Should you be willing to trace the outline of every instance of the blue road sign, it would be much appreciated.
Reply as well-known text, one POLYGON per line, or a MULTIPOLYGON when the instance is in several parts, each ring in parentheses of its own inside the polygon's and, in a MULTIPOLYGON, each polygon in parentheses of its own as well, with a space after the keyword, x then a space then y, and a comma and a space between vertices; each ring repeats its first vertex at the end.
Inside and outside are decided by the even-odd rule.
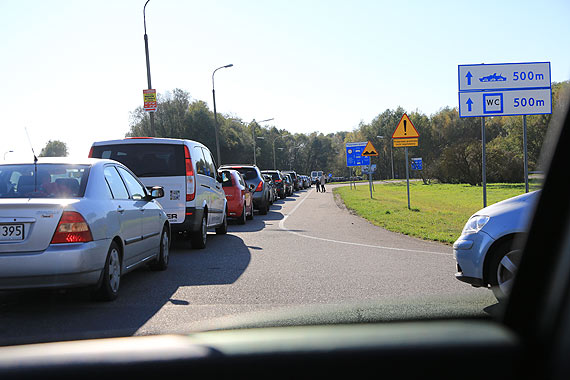
POLYGON ((411 169, 414 170, 422 170, 423 165, 422 158, 411 158, 411 169))
POLYGON ((346 143, 346 149, 347 167, 361 166, 366 165, 370 165, 370 157, 366 156, 362 156, 362 152, 363 152, 368 142, 356 142, 354 143, 346 143))

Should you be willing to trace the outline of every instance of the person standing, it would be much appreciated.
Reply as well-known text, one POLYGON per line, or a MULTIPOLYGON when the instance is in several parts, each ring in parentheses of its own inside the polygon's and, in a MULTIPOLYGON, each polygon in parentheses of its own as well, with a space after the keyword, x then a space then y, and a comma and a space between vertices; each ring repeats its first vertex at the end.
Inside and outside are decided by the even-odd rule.
POLYGON ((326 180, 324 175, 325 174, 321 175, 320 180, 321 192, 326 192, 325 185, 326 180))

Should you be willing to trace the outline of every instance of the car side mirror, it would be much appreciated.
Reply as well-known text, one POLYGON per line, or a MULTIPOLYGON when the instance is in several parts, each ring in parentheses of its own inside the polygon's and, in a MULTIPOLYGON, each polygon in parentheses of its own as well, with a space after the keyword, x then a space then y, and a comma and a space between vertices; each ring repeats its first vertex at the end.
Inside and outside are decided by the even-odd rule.
POLYGON ((160 198, 164 197, 164 191, 163 187, 159 186, 155 186, 150 189, 150 198, 153 199, 160 198))

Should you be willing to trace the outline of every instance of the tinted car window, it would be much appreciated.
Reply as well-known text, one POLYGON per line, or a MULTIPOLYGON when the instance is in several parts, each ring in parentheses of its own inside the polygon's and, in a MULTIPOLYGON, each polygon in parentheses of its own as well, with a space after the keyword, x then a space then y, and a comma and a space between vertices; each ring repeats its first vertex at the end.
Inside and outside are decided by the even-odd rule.
POLYGON ((128 172, 124 169, 120 167, 117 168, 125 182, 126 185, 131 195, 131 199, 139 200, 145 197, 146 193, 144 187, 128 172))
POLYGON ((126 166, 138 177, 177 176, 185 176, 185 171, 184 150, 182 145, 168 144, 138 144, 121 144, 94 146, 93 149, 92 157, 110 159, 120 162, 126 166))
POLYGON ((33 165, 25 164, 27 165, 0 165, 0 198, 71 198, 83 196, 88 175, 88 166, 84 165, 82 166, 63 164, 38 164, 36 169, 33 165))
POLYGON ((115 168, 116 167, 109 166, 104 169, 105 178, 108 184, 114 199, 128 199, 129 197, 128 192, 123 181, 115 168))

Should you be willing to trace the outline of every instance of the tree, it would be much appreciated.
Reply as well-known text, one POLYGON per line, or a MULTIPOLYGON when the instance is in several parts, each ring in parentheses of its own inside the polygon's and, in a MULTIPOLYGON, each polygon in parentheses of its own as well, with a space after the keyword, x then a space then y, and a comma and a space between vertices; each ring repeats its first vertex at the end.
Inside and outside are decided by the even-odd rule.
POLYGON ((68 151, 66 143, 58 140, 49 140, 45 147, 41 150, 40 157, 68 157, 68 151))

